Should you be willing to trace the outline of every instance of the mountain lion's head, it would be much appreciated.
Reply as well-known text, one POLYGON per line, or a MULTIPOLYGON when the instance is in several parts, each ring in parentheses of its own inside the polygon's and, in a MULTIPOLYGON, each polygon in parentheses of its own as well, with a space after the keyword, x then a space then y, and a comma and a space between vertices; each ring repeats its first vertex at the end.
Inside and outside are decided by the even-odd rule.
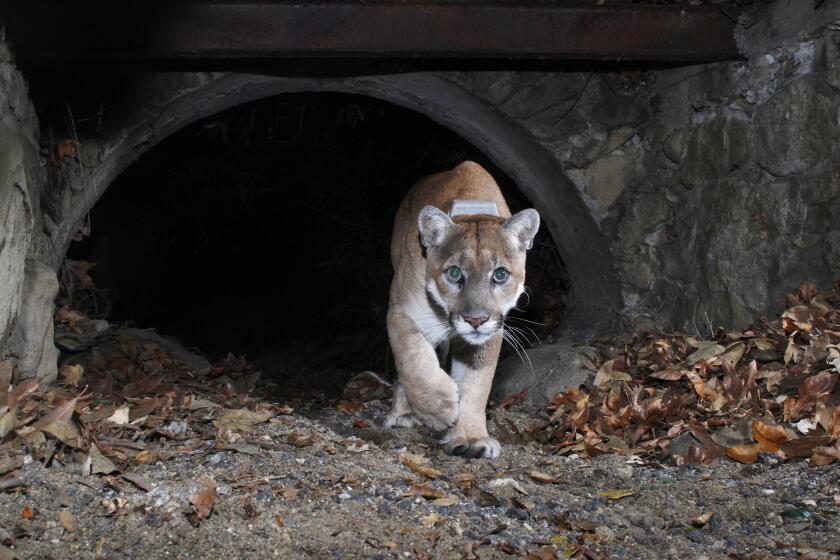
POLYGON ((539 226, 539 214, 533 209, 524 210, 507 219, 490 216, 457 216, 452 218, 436 207, 426 206, 421 210, 418 218, 421 241, 426 248, 426 290, 447 315, 450 327, 465 341, 474 345, 481 345, 501 329, 506 315, 513 308, 524 289, 526 253, 531 247, 539 226))

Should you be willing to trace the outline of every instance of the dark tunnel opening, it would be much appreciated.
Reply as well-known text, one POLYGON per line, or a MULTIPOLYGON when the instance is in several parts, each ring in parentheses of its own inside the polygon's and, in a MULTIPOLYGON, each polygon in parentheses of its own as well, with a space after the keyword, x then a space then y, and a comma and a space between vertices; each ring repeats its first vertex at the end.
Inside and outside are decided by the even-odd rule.
MULTIPOLYGON (((473 145, 422 115, 373 98, 343 94, 288 94, 242 105, 192 125, 162 142, 128 169, 108 189, 90 214, 90 235, 70 246, 68 259, 96 263, 90 272, 97 288, 73 296, 88 314, 159 331, 215 359, 229 354, 246 355, 292 390, 334 386, 358 371, 373 370, 394 376, 385 327, 391 271, 389 245, 393 216, 405 192, 421 177, 450 168, 467 159, 479 162, 497 179, 513 211, 531 206, 513 182, 473 145)), ((518 315, 533 322, 534 338, 549 337, 562 320, 568 286, 565 268, 548 232, 543 227, 528 258, 529 297, 523 297, 518 315)))

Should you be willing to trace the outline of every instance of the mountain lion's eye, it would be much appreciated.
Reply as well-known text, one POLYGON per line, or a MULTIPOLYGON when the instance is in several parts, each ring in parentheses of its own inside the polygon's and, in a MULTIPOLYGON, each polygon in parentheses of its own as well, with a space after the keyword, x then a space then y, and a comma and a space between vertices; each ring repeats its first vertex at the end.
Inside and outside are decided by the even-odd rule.
POLYGON ((510 275, 509 271, 501 267, 494 270, 493 275, 493 280, 498 284, 502 284, 506 282, 510 275))
POLYGON ((447 279, 452 282, 456 283, 460 281, 462 277, 462 272, 460 268, 456 266, 450 266, 445 272, 447 279))

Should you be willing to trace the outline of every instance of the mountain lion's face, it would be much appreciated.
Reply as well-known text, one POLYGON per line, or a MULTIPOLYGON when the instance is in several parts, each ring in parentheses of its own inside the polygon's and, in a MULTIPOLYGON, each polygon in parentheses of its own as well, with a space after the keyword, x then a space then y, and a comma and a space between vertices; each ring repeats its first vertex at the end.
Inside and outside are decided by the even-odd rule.
POLYGON ((427 247, 426 288, 429 295, 448 317, 448 326, 467 343, 481 345, 501 330, 505 316, 514 306, 524 290, 526 251, 530 248, 539 227, 539 214, 533 209, 524 210, 507 219, 485 216, 458 216, 453 219, 435 207, 427 206, 421 210, 418 218, 422 243, 427 247))

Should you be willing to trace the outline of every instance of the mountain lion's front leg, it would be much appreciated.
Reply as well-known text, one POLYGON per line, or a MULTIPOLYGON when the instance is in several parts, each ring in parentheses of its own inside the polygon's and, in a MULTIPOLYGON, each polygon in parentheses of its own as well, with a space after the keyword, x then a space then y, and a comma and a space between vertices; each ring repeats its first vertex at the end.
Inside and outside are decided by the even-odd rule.
POLYGON ((501 336, 495 336, 484 345, 478 348, 461 345, 452 352, 452 376, 458 386, 460 393, 460 411, 458 421, 447 433, 441 442, 446 453, 471 457, 496 458, 500 453, 500 443, 489 436, 486 425, 486 406, 501 346, 501 336))
POLYGON ((406 416, 405 399, 416 417, 424 424, 435 430, 444 430, 453 426, 458 418, 459 410, 459 398, 457 385, 453 380, 439 365, 438 357, 434 349, 410 318, 397 308, 391 307, 388 312, 387 324, 390 343, 395 358, 400 389, 400 394, 396 395, 391 410, 385 424, 387 427, 411 425, 402 417, 406 416))

